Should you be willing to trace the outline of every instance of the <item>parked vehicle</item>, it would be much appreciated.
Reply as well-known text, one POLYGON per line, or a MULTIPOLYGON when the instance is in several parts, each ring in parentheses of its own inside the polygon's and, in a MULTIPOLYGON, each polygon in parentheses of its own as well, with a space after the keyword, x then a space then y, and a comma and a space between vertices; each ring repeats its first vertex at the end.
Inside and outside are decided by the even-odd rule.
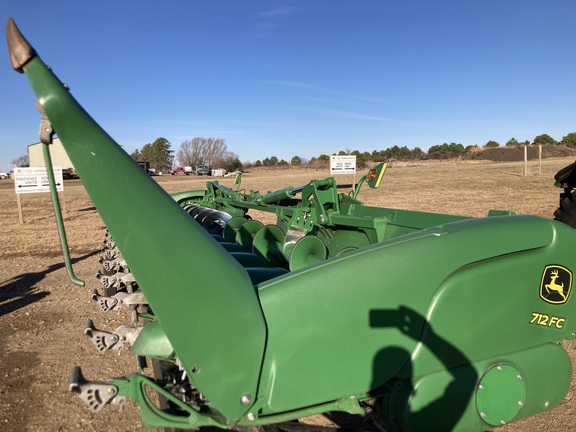
POLYGON ((171 170, 170 173, 172 175, 182 174, 187 175, 193 174, 192 167, 188 166, 184 166, 186 167, 178 167, 171 170))
POLYGON ((199 165, 201 166, 198 166, 195 173, 199 176, 206 175, 210 176, 211 175, 211 171, 210 168, 204 165, 199 165))

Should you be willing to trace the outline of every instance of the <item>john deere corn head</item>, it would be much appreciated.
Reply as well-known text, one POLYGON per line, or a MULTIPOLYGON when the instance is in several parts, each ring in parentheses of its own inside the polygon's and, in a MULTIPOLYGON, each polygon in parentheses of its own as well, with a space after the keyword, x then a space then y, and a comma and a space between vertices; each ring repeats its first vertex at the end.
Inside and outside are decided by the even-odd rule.
MULTIPOLYGON (((108 229, 99 277, 104 286, 92 296, 104 311, 125 307, 131 314, 126 326, 102 331, 89 320, 84 332, 102 353, 129 345, 142 365, 136 374, 95 382, 86 380, 78 366, 73 369, 69 389, 96 411, 132 398, 140 407, 145 427, 293 430, 297 419, 314 414, 340 411, 352 417, 362 416, 381 430, 486 430, 555 408, 565 397, 572 378, 572 364, 561 342, 573 338, 576 327, 576 301, 572 295, 576 234, 571 226, 557 221, 496 211, 481 219, 364 206, 357 198, 363 182, 377 188, 384 174, 385 164, 370 170, 351 196, 340 193, 333 178, 313 180, 302 186, 261 193, 209 182, 205 190, 169 195, 132 160, 82 108, 9 19, 7 34, 13 68, 26 74, 34 90, 41 115, 41 138, 48 149, 53 133, 57 133, 108 229), (277 223, 265 226, 248 215, 255 210, 274 213, 277 223)), ((556 219, 572 223, 575 177, 572 165, 558 174, 556 180, 565 189, 556 219)))

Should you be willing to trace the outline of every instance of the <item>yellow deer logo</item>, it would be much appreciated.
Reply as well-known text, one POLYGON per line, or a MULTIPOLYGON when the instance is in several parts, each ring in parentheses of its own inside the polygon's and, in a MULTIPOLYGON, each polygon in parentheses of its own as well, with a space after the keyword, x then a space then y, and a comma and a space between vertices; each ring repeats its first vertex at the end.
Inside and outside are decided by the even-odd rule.
POLYGON ((563 291, 564 289, 564 283, 562 283, 559 286, 556 282, 556 278, 557 280, 559 276, 558 274, 558 270, 553 270, 550 277, 551 279, 550 283, 545 285, 545 287, 548 293, 552 291, 556 292, 562 297, 564 301, 566 301, 566 297, 563 291))
POLYGON ((567 301, 571 290, 572 282, 572 274, 570 270, 558 265, 549 265, 544 270, 540 287, 540 297, 545 301, 552 304, 562 304, 567 301))

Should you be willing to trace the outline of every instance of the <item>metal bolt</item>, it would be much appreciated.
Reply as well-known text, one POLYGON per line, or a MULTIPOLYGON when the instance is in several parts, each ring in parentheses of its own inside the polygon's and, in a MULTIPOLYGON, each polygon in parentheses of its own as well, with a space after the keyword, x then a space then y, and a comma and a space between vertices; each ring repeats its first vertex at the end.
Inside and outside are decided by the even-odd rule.
POLYGON ((501 425, 505 425, 506 423, 506 421, 505 420, 501 420, 500 423, 501 425))
POLYGON ((549 401, 545 402, 544 406, 547 408, 549 407, 549 402, 547 402, 549 401))
POLYGON ((194 373, 198 373, 200 371, 200 367, 198 365, 194 365, 191 369, 191 372, 194 373))
POLYGON ((245 395, 242 395, 240 400, 243 405, 245 405, 249 404, 251 400, 251 396, 247 394, 243 394, 245 395))
POLYGON ((479 384, 478 388, 479 390, 483 390, 484 388, 483 384, 479 384))
POLYGON ((250 421, 254 421, 255 419, 255 415, 252 413, 248 413, 247 418, 250 421))
POLYGON ((108 392, 109 394, 113 394, 115 393, 115 389, 113 388, 108 388, 108 392))
POLYGON ((485 412, 481 412, 480 414, 481 418, 485 418, 486 417, 486 413, 485 412))
POLYGON ((523 407, 524 403, 523 401, 518 401, 518 405, 521 407, 523 407))
POLYGON ((355 395, 351 395, 350 397, 349 395, 349 399, 355 400, 353 399, 355 399, 355 395))
POLYGON ((523 379, 523 376, 520 374, 519 375, 518 373, 517 378, 521 380, 523 379))
POLYGON ((501 367, 500 364, 497 368, 498 371, 503 371, 502 365, 501 367))

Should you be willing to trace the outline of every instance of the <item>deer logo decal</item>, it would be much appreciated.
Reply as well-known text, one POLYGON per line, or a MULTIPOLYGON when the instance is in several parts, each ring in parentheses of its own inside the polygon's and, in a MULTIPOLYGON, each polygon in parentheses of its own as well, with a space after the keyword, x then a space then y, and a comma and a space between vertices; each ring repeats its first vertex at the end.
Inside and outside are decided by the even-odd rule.
POLYGON ((567 301, 571 291, 572 283, 572 272, 563 266, 555 265, 548 265, 544 270, 540 286, 540 297, 545 301, 552 304, 563 304, 567 301))

